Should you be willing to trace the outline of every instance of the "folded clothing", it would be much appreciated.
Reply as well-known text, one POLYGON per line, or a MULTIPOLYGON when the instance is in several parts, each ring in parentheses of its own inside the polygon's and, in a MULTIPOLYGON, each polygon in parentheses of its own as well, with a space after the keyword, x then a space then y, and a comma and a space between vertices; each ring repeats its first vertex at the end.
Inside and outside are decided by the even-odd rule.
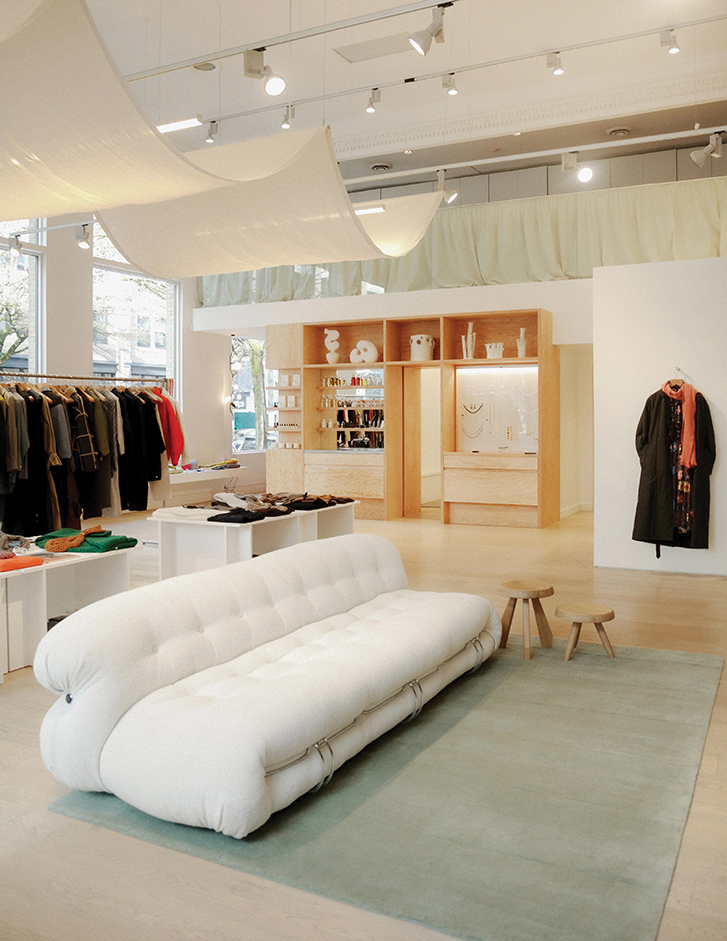
POLYGON ((4 558, 0 559, 0 572, 9 571, 42 565, 44 560, 28 556, 15 556, 12 558, 4 558))
MULTIPOLYGON (((79 545, 61 551, 88 553, 97 553, 129 548, 137 546, 137 539, 121 535, 114 535, 110 530, 102 530, 91 533, 87 532, 83 541, 79 545)), ((47 543, 55 539, 72 539, 81 535, 78 530, 65 528, 58 530, 36 538, 35 543, 38 547, 47 548, 47 543)))
POLYGON ((265 514, 258 512, 249 511, 241 508, 238 508, 226 513, 217 514, 209 517, 208 521, 212 522, 231 523, 247 523, 257 521, 265 518, 265 514))

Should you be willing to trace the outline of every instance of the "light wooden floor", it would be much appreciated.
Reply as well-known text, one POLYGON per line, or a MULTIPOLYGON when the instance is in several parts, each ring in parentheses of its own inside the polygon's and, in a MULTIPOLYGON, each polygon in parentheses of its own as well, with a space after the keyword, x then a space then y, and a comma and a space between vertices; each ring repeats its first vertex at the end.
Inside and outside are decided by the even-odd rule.
MULTIPOLYGON (((37 686, 29 669, 10 674, 0 689, 0 941, 239 941, 443 941, 440 933, 366 912, 50 813, 46 805, 65 791, 42 765, 37 744, 40 721, 55 697, 37 686)), ((425 509, 421 518, 387 523, 357 522, 357 531, 382 534, 399 546, 413 588, 468 591, 491 597, 502 611, 496 585, 509 577, 540 576, 552 580, 557 594, 543 602, 556 636, 566 637, 570 626, 553 618, 554 605, 565 600, 592 599, 607 602, 617 615, 606 627, 614 644, 727 654, 727 579, 597 569, 592 566, 592 516, 583 512, 543 531, 439 525, 425 509)), ((692 806, 658 941, 724 941, 727 934, 727 697, 723 680, 714 712, 692 806)), ((155 579, 155 550, 147 547, 139 553, 132 572, 136 583, 155 579)), ((584 625, 582 641, 596 641, 595 633, 584 625)), ((512 632, 522 630, 519 612, 512 632)))

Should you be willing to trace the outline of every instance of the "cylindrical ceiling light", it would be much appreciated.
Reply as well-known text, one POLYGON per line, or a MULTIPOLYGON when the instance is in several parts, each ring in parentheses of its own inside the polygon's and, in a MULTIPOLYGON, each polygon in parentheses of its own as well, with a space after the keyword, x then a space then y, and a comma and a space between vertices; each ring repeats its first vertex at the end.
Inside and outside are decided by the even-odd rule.
POLYGON ((590 167, 586 166, 582 166, 578 171, 578 178, 580 182, 587 182, 591 180, 593 176, 593 171, 590 167))
POLYGON ((458 192, 450 188, 445 185, 445 173, 444 169, 437 170, 437 185, 438 191, 442 192, 444 200, 447 204, 451 204, 458 196, 458 192))
POLYGON ((552 70, 553 75, 560 75, 564 74, 564 69, 562 65, 559 52, 548 53, 546 57, 546 67, 552 70))
POLYGON ((295 117, 295 107, 290 104, 286 106, 285 114, 283 120, 281 124, 281 128, 286 130, 290 128, 292 119, 295 117))
POLYGON ((676 54, 680 52, 680 48, 676 39, 674 31, 669 29, 665 30, 662 30, 660 34, 660 43, 661 47, 666 47, 669 54, 676 54))
POLYGON ((11 235, 8 239, 10 255, 15 258, 20 257, 22 250, 19 237, 15 235, 11 235))
POLYGON ((75 228, 75 236, 78 247, 84 249, 90 249, 91 243, 88 224, 83 224, 75 228))
POLYGON ((454 96, 458 94, 458 90, 455 83, 455 73, 451 73, 442 77, 442 86, 450 96, 454 96))
POLYGON ((375 113, 376 109, 375 105, 380 102, 380 88, 372 88, 370 97, 367 104, 366 109, 365 109, 367 113, 375 113))
POLYGON ((209 125, 208 132, 205 142, 211 144, 215 143, 215 136, 218 132, 218 125, 217 121, 211 121, 209 125))
POLYGON ((275 97, 283 93, 286 87, 286 82, 282 77, 273 72, 271 66, 265 66, 263 71, 264 73, 263 80, 266 93, 271 96, 275 97))

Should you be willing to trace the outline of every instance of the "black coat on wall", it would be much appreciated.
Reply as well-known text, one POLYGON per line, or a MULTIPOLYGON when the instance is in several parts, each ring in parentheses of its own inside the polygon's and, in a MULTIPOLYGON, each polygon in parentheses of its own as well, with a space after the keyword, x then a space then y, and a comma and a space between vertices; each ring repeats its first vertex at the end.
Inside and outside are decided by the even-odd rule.
POLYGON ((675 540, 673 504, 673 491, 668 431, 672 401, 661 389, 647 399, 636 431, 636 447, 641 463, 641 473, 633 534, 634 540, 668 546, 680 546, 688 548, 708 548, 710 504, 710 475, 715 461, 715 437, 709 407, 701 393, 696 393, 695 434, 696 466, 692 472, 692 494, 693 523, 691 535, 685 534, 683 541, 675 540))

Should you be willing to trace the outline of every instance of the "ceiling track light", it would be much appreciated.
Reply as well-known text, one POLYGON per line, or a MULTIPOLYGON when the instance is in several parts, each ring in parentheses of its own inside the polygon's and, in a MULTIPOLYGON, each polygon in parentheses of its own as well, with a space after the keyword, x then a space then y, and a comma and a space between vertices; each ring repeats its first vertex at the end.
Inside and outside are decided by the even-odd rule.
POLYGON ((438 43, 444 43, 443 17, 444 7, 452 5, 448 3, 439 6, 434 10, 432 22, 425 30, 418 31, 409 35, 409 41, 413 48, 421 55, 426 56, 429 51, 433 39, 438 43))
POLYGON ((673 30, 665 29, 660 32, 660 43, 661 47, 666 47, 669 54, 676 54, 680 52, 680 48, 673 30))
POLYGON ((375 105, 380 102, 380 89, 377 87, 371 89, 371 93, 365 110, 368 113, 375 113, 376 109, 375 105))
POLYGON ((442 192, 444 200, 447 204, 451 204, 458 196, 458 192, 450 188, 445 185, 445 170, 440 168, 437 172, 437 187, 438 191, 442 192))
POLYGON ((546 67, 552 70, 553 75, 560 75, 564 74, 564 69, 561 62, 560 53, 558 52, 551 53, 548 53, 546 57, 546 67))
POLYGON ((191 117, 174 121, 159 125, 157 125, 157 130, 161 133, 166 133, 198 126, 202 126, 203 122, 201 116, 198 114, 191 117))
POLYGON ((89 231, 89 224, 83 224, 75 227, 75 236, 78 247, 84 249, 90 249, 91 245, 91 239, 89 231))
POLYGON ((708 144, 702 149, 695 150, 690 153, 690 158, 696 166, 702 168, 706 163, 708 157, 718 158, 722 157, 722 132, 716 132, 710 136, 708 144))
POLYGON ((11 235, 8 239, 8 243, 10 255, 15 258, 19 257, 22 253, 22 249, 19 237, 16 235, 11 235))
POLYGON ((285 114, 281 126, 282 129, 289 129, 291 125, 291 121, 295 118, 295 107, 289 104, 286 107, 285 114))
POLYGON ((274 97, 282 94, 286 87, 285 80, 274 72, 270 66, 264 64, 264 48, 249 50, 244 51, 244 73, 245 77, 258 79, 262 80, 267 94, 274 97))
POLYGON ((593 176, 593 171, 590 166, 578 166, 578 151, 573 152, 566 152, 561 155, 561 167, 562 171, 577 171, 577 175, 580 182, 587 182, 591 180, 593 176))
POLYGON ((218 121, 211 121, 209 124, 208 134, 205 140, 206 143, 211 144, 215 143, 215 136, 218 132, 218 121))
POLYGON ((442 77, 442 87, 450 96, 454 96, 458 94, 458 90, 455 83, 455 73, 450 73, 442 77))

